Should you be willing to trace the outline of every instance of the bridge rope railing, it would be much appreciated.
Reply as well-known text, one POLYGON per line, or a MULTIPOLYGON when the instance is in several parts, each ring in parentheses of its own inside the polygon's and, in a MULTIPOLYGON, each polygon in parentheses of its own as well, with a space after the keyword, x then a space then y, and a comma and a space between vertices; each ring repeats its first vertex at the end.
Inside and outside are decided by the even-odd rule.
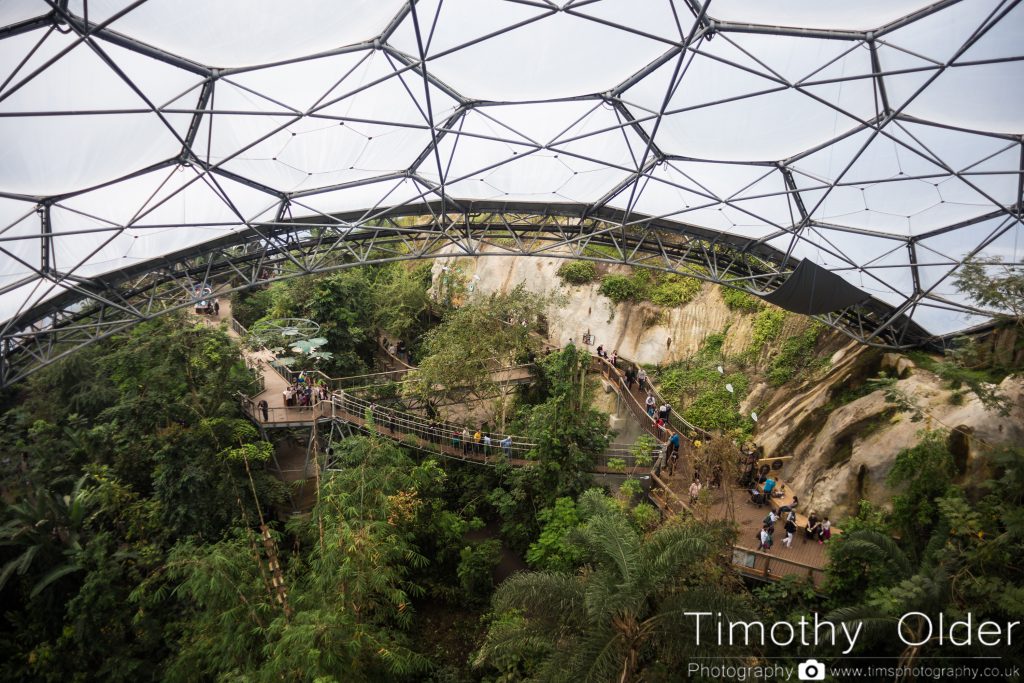
MULTIPOLYGON (((244 412, 253 420, 263 424, 292 425, 332 419, 347 421, 362 427, 372 424, 378 428, 378 432, 399 442, 421 448, 425 444, 434 444, 429 450, 439 450, 450 456, 452 450, 461 451, 463 459, 476 461, 501 454, 512 460, 536 461, 534 455, 537 443, 527 438, 509 434, 493 435, 489 447, 481 434, 480 442, 474 440, 474 433, 459 425, 394 410, 369 400, 339 390, 329 398, 308 406, 286 407, 267 407, 267 416, 265 420, 261 409, 251 397, 241 396, 240 402, 244 412)), ((636 466, 632 445, 610 444, 597 459, 595 467, 613 469, 617 461, 626 467, 636 466)), ((652 449, 652 458, 658 449, 652 449)))

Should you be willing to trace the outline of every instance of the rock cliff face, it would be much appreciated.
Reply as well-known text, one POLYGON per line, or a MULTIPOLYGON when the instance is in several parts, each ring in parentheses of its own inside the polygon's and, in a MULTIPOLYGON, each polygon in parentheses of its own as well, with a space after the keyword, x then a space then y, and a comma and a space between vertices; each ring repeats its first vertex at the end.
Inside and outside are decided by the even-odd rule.
MULTIPOLYGON (((934 374, 915 367, 905 356, 883 353, 831 333, 819 345, 818 353, 830 357, 828 365, 809 380, 775 387, 757 379, 757 368, 749 370, 755 380, 741 410, 757 410, 759 418, 755 440, 766 456, 792 456, 782 470, 782 478, 800 495, 805 507, 838 519, 855 511, 860 498, 886 507, 893 496, 885 481, 899 451, 917 444, 922 428, 951 429, 950 445, 965 483, 979 475, 978 454, 982 443, 1024 444, 1024 378, 1010 376, 1001 387, 1015 407, 1007 418, 987 409, 969 393, 958 406, 951 401, 952 394, 934 374), (880 389, 843 404, 842 393, 878 375, 881 369, 900 377, 894 387, 912 398, 927 417, 915 423, 907 412, 897 412, 880 389)), ((579 342, 587 331, 609 350, 642 363, 665 364, 693 355, 708 335, 728 329, 724 349, 726 356, 740 354, 750 344, 754 315, 732 312, 722 300, 718 287, 706 285, 690 303, 669 311, 647 303, 616 305, 599 293, 597 283, 576 287, 563 286, 556 272, 565 261, 561 258, 513 257, 475 259, 454 257, 434 262, 435 282, 443 267, 459 266, 475 292, 506 292, 521 283, 534 292, 561 290, 567 294, 566 303, 549 312, 549 339, 559 345, 571 338, 579 342)), ((1014 341, 993 338, 991 353, 1013 356, 1014 341)), ((804 324, 797 316, 789 316, 781 337, 797 332, 804 324)), ((600 266, 600 274, 628 274, 627 266, 600 266)))
MULTIPOLYGON (((684 358, 694 353, 708 335, 731 327, 725 350, 727 354, 740 352, 750 335, 752 316, 735 313, 726 307, 717 287, 706 285, 692 302, 675 309, 667 310, 645 303, 624 303, 617 305, 598 293, 599 283, 580 286, 565 286, 557 276, 558 268, 566 261, 561 258, 526 257, 454 258, 435 260, 433 273, 436 281, 442 268, 458 266, 469 280, 470 286, 477 292, 507 292, 521 283, 534 292, 561 290, 568 295, 565 305, 549 312, 549 336, 551 343, 564 344, 571 338, 578 343, 588 331, 595 336, 595 345, 604 345, 609 352, 617 350, 620 355, 642 363, 663 364, 684 358)), ((601 264, 601 274, 628 274, 629 267, 601 264)))
POLYGON ((1003 381, 999 390, 1012 401, 1012 412, 1005 417, 985 407, 972 394, 965 395, 961 404, 952 403, 953 394, 936 375, 911 365, 907 357, 851 348, 839 359, 825 378, 796 388, 782 387, 771 399, 765 414, 776 417, 761 422, 756 438, 767 454, 794 456, 782 470, 783 479, 800 494, 806 510, 814 510, 837 519, 855 512, 860 499, 889 508, 893 492, 885 482, 899 452, 918 443, 922 429, 943 429, 949 431, 949 447, 955 457, 960 483, 967 485, 982 478, 980 453, 987 444, 1024 444, 1024 378, 1012 375, 1003 381), (903 370, 893 387, 912 399, 920 409, 918 422, 913 420, 914 412, 899 412, 880 389, 838 407, 829 402, 851 382, 858 383, 886 366, 890 374, 903 370))

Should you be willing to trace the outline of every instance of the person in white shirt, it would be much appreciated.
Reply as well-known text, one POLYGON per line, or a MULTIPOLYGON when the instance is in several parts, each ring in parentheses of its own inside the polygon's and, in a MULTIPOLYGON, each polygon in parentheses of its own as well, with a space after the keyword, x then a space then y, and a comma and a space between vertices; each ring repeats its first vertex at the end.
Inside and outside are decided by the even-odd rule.
POLYGON ((690 502, 692 504, 696 503, 698 499, 702 486, 699 480, 694 480, 691 484, 689 488, 690 502))

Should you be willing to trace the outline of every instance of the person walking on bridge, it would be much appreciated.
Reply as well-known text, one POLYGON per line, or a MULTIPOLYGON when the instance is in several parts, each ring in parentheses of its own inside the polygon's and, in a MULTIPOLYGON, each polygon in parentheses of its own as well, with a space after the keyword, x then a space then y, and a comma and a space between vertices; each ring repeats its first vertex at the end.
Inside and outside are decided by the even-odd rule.
POLYGON ((508 434, 500 443, 501 446, 504 453, 507 458, 511 458, 512 454, 511 448, 512 444, 512 437, 508 434))
POLYGON ((270 409, 266 400, 259 400, 258 407, 262 416, 263 422, 267 422, 269 418, 268 414, 270 409))
POLYGON ((638 389, 641 391, 645 391, 647 388, 646 384, 647 382, 647 375, 644 369, 640 367, 637 373, 637 377, 638 389))
POLYGON ((652 418, 654 418, 656 401, 652 393, 648 393, 645 402, 647 415, 652 418))

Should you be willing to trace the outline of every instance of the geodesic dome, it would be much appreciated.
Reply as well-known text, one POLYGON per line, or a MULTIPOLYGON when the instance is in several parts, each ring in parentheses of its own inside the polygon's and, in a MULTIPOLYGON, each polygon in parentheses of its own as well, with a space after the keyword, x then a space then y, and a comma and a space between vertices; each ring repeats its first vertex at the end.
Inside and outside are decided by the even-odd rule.
POLYGON ((866 342, 902 345, 958 332, 988 321, 951 283, 962 261, 982 256, 1021 263, 1024 8, 1010 1, 839 0, 632 0, 504 2, 477 0, 254 1, 7 0, 0 5, 0 315, 5 366, 1 383, 24 373, 10 365, 18 351, 38 363, 175 304, 166 284, 190 285, 227 274, 249 284, 280 274, 264 267, 275 260, 309 273, 326 250, 346 248, 356 260, 369 254, 360 239, 433 233, 473 255, 496 224, 526 253, 541 253, 522 244, 535 216, 571 250, 599 236, 622 263, 643 252, 664 268, 705 262, 699 276, 763 293, 779 289, 799 266, 841 277, 817 280, 823 290, 854 288, 854 295, 807 309, 866 342))

